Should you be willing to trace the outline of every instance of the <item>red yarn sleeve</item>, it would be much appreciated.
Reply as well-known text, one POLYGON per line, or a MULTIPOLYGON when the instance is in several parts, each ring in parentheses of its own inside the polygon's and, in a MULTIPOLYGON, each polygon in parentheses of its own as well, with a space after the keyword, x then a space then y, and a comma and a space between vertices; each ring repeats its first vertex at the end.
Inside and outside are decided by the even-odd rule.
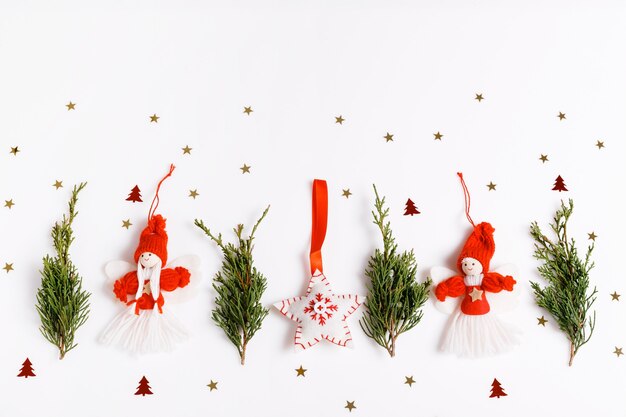
POLYGON ((162 306, 163 308, 164 302, 164 298, 162 293, 160 293, 159 296, 155 302, 157 306, 160 313, 163 313, 162 306))
POLYGON ((179 287, 185 287, 189 283, 190 279, 190 272, 186 268, 182 267, 177 267, 173 269, 169 268, 161 271, 160 284, 160 288, 165 291, 172 291, 179 287))
POLYGON ((132 294, 136 294, 138 287, 138 279, 136 271, 131 271, 126 274, 121 278, 115 281, 113 291, 115 295, 119 300, 123 302, 127 302, 127 295, 132 294))
POLYGON ((465 294, 465 286, 463 277, 459 276, 454 276, 438 284, 435 290, 435 295, 439 301, 445 301, 446 296, 451 297, 457 297, 465 294))
POLYGON ((514 286, 516 283, 515 279, 511 276, 504 276, 496 272, 489 272, 483 275, 482 288, 487 291, 496 293, 502 291, 500 290, 512 291, 514 286))

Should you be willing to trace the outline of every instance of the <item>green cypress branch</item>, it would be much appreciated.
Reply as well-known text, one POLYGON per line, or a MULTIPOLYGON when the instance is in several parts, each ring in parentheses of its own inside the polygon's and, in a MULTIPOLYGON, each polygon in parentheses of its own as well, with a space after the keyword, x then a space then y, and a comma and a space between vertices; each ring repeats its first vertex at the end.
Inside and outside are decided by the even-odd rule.
POLYGON ((55 258, 47 255, 43 259, 43 266, 41 284, 36 297, 37 301, 36 308, 39 314, 41 321, 40 331, 47 340, 59 349, 59 358, 63 359, 68 352, 77 346, 74 340, 76 331, 85 323, 89 315, 89 301, 90 293, 82 289, 82 280, 69 256, 69 249, 74 240, 72 224, 77 215, 76 206, 79 192, 85 187, 86 182, 73 187, 72 196, 69 202, 69 214, 63 216, 62 222, 56 222, 52 229, 51 235, 56 253, 55 258))
POLYGON ((372 213, 374 219, 373 223, 377 225, 382 235, 383 241, 383 250, 376 249, 368 263, 368 267, 365 272, 370 281, 368 288, 368 295, 364 304, 366 310, 360 322, 363 331, 378 344, 386 349, 391 357, 395 356, 397 338, 403 333, 410 330, 419 323, 423 315, 422 308, 429 295, 428 291, 431 284, 430 279, 421 284, 416 280, 417 266, 413 250, 397 253, 397 245, 393 237, 389 222, 384 220, 388 217, 389 209, 385 207, 385 198, 380 199, 375 186, 375 209, 372 213))
POLYGON ((569 365, 571 366, 574 358, 580 347, 587 343, 591 337, 596 324, 596 316, 595 311, 591 312, 591 308, 596 299, 597 291, 595 287, 589 292, 590 285, 589 274, 594 265, 590 258, 594 247, 593 243, 588 247, 584 260, 579 257, 574 239, 569 239, 567 233, 567 223, 573 211, 573 202, 570 198, 568 206, 561 200, 561 208, 557 211, 550 226, 556 237, 556 241, 551 240, 543 234, 536 221, 531 224, 530 233, 535 241, 534 248, 534 257, 544 263, 538 267, 539 273, 548 284, 542 288, 537 282, 531 282, 537 304, 545 309, 553 316, 560 328, 566 335, 570 342, 570 352, 569 365))
POLYGON ((216 306, 212 313, 212 318, 238 350, 241 360, 241 365, 245 364, 246 347, 256 332, 261 328, 262 322, 270 310, 263 307, 260 300, 267 286, 267 280, 253 265, 252 251, 254 235, 259 225, 269 211, 269 205, 254 226, 250 235, 247 239, 243 237, 244 226, 240 224, 233 229, 237 237, 237 245, 223 242, 221 233, 216 236, 204 224, 202 220, 196 218, 194 224, 201 229, 209 238, 215 242, 222 251, 224 257, 221 270, 216 273, 213 286, 217 293, 215 301, 216 306))

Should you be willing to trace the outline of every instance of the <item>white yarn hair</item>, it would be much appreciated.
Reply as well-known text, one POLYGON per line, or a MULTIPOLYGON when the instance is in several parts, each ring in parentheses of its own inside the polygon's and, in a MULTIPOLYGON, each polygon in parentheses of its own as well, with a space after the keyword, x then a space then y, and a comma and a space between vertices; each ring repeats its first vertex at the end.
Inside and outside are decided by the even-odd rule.
POLYGON ((158 263, 154 267, 146 268, 141 265, 141 260, 139 260, 137 266, 138 288, 135 297, 136 301, 142 296, 143 292, 144 283, 147 278, 150 282, 150 287, 151 295, 155 303, 155 308, 158 308, 155 301, 159 298, 160 292, 160 278, 162 265, 162 261, 159 259, 158 263))

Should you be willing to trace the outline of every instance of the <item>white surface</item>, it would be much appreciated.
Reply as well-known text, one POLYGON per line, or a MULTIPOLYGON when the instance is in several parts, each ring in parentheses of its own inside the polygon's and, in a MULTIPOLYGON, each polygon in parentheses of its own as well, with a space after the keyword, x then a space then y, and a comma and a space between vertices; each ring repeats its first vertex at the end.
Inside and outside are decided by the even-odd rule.
POLYGON ((321 1, 230 2, 174 1, 105 2, 91 8, 80 2, 31 1, 0 5, 0 201, 13 198, 13 209, 0 208, 0 263, 14 262, 14 272, 0 271, 3 341, 0 369, 3 416, 156 415, 285 415, 300 407, 303 415, 347 415, 346 400, 355 401, 354 415, 458 416, 465 413, 495 416, 623 414, 626 358, 611 354, 615 346, 625 346, 626 287, 619 255, 625 234, 623 205, 626 69, 624 50, 626 5, 617 1, 532 1, 513 7, 494 1, 394 2, 321 1), (428 304, 422 324, 399 339, 397 357, 392 359, 360 331, 356 316, 350 320, 356 349, 340 349, 327 343, 297 354, 292 349, 293 323, 273 310, 249 347, 246 367, 240 367, 236 351, 210 319, 213 296, 209 284, 222 259, 216 247, 192 223, 197 216, 232 240, 231 228, 240 221, 250 227, 270 202, 273 206, 257 233, 256 265, 269 278, 266 305, 306 290, 312 179, 323 178, 329 182, 330 214, 324 253, 325 272, 338 292, 365 293, 364 266, 380 239, 370 217, 374 181, 390 205, 392 226, 401 249, 414 246, 422 278, 433 264, 452 266, 469 230, 456 171, 464 171, 473 199, 472 216, 494 224, 497 247, 493 267, 512 261, 520 267, 521 306, 505 318, 525 330, 523 344, 510 354, 483 360, 464 360, 435 351, 447 317, 428 304), (202 257, 202 294, 175 309, 194 336, 173 354, 134 358, 95 342, 100 332, 122 306, 110 293, 102 267, 111 259, 131 260, 156 182, 172 162, 179 167, 163 187, 160 211, 168 220, 170 257, 196 253, 202 257), (545 226, 562 197, 577 202, 570 230, 582 245, 592 230, 598 235, 592 279, 599 289, 597 329, 590 343, 582 348, 572 368, 567 367, 568 344, 550 317, 545 329, 535 323, 544 312, 534 305, 527 280, 537 278, 527 226, 536 218, 545 226), (34 302, 42 256, 51 251, 49 228, 64 212, 72 183, 90 182, 80 198, 73 258, 92 294, 92 316, 78 334, 79 347, 61 362, 39 332, 34 302), (31 358, 37 378, 15 378, 25 357, 31 358), (144 374, 156 395, 139 397, 133 394, 144 374), (494 376, 501 382, 509 397, 488 399, 494 376), (133 204, 124 200, 134 185, 139 184, 145 203, 133 204), (559 193, 549 190, 560 173, 571 192, 559 193), (422 214, 410 217, 401 215, 410 196, 422 214), (308 371, 305 378, 294 376, 301 363, 308 371), (410 388, 402 383, 409 374, 418 381, 410 388), (217 392, 205 387, 211 379, 219 382, 217 392), (8 153, 10 145, 21 147, 17 158, 8 153), (134 225, 129 231, 119 226, 129 217, 134 225), (612 291, 624 294, 620 302, 610 301, 612 291), (342 187, 353 191, 349 200, 340 196, 342 187), (253 166, 250 174, 240 174, 243 163, 253 166), (61 179, 65 187, 57 191, 50 184, 61 179), (199 198, 188 198, 188 190, 198 188, 199 198), (491 180, 498 185, 495 193, 484 186, 491 180), (604 150, 593 147, 597 139, 606 141, 604 150), (76 111, 66 111, 65 103, 76 102, 76 111), (541 152, 550 156, 548 164, 538 161, 541 152), (254 107, 250 117, 242 113, 243 106, 254 107), (160 115, 158 124, 148 122, 152 113, 160 115), (340 113, 346 120, 342 126, 333 122, 340 113), (441 142, 432 140, 436 131, 445 134, 441 142), (482 104, 473 99, 475 92, 485 95, 482 104), (180 151, 186 144, 193 148, 191 156, 180 151), (382 138, 388 132, 395 136, 390 144, 382 138))

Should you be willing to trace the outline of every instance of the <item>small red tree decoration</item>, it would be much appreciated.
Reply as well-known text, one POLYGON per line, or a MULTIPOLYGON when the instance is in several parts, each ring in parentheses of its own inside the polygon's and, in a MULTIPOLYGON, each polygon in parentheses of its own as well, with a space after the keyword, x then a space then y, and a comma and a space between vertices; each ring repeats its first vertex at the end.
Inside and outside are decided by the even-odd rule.
POLYGON ((138 202, 142 202, 140 191, 139 187, 136 184, 134 188, 133 187, 126 200, 127 201, 138 202))
POLYGON ((413 201, 409 198, 406 203, 406 207, 405 209, 404 216, 409 215, 413 216, 415 214, 420 214, 420 213, 417 209, 413 201))
POLYGON ((27 378, 30 377, 34 377, 36 376, 33 371, 32 364, 28 358, 26 358, 21 369, 20 368, 20 373, 16 376, 19 377, 23 377, 27 378))
POLYGON ((556 178, 554 186, 552 190, 558 191, 560 192, 564 191, 568 191, 568 190, 565 185, 563 178, 560 175, 556 178))
POLYGON ((499 398, 502 396, 507 396, 507 395, 502 388, 500 382, 496 379, 494 378, 492 385, 491 394, 489 398, 493 398, 495 397, 499 398))
POLYGON ((145 376, 144 375, 140 381, 139 380, 139 385, 135 394, 136 395, 141 395, 143 396, 148 395, 152 395, 153 393, 150 388, 149 383, 149 382, 145 376))

